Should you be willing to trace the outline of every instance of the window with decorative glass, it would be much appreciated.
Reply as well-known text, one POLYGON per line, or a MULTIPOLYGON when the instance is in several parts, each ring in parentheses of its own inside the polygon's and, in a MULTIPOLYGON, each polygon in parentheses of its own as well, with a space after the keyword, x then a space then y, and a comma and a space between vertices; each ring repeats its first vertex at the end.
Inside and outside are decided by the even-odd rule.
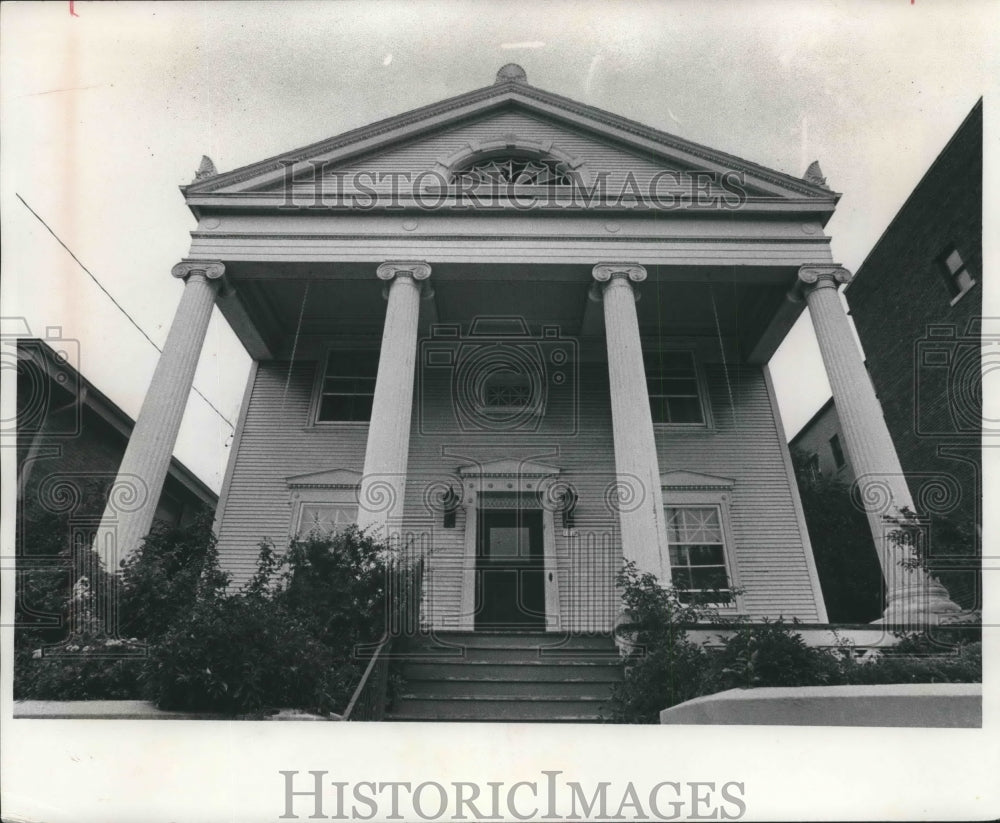
POLYGON ((484 185, 497 186, 503 185, 556 186, 572 185, 573 179, 569 170, 560 161, 513 156, 505 156, 482 160, 454 173, 452 177, 452 183, 476 186, 484 185))
POLYGON ((678 591, 682 601, 705 604, 732 604, 733 596, 726 565, 726 553, 725 536, 718 506, 685 506, 665 508, 672 584, 678 591))
POLYGON ((300 536, 312 535, 317 536, 324 536, 341 532, 348 526, 356 522, 358 509, 357 505, 341 503, 322 503, 304 502, 300 505, 298 522, 296 532, 300 536))
POLYGON ((525 408, 532 404, 533 394, 530 376, 518 373, 506 371, 499 371, 490 375, 485 379, 483 387, 483 405, 489 408, 525 408))
POLYGON ((371 415, 379 357, 379 351, 334 349, 330 351, 324 368, 317 414, 317 422, 368 421, 371 415))
POLYGON ((658 423, 702 425, 705 421, 694 355, 691 351, 666 350, 645 352, 644 357, 647 385, 653 422, 658 423))

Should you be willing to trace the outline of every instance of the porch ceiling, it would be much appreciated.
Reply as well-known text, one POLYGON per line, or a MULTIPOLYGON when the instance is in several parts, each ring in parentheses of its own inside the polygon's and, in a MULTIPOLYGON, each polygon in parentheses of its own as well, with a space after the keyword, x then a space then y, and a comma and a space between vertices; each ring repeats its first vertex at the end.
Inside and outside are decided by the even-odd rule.
MULTIPOLYGON (((380 339, 385 315, 384 283, 373 277, 375 265, 345 264, 336 266, 264 267, 259 264, 227 264, 227 277, 234 287, 233 294, 220 301, 221 308, 254 357, 287 357, 294 345, 303 357, 332 337, 380 339)), ((459 324, 466 333, 476 317, 519 317, 536 336, 544 326, 557 326, 562 335, 586 338, 604 337, 602 306, 587 297, 593 280, 589 266, 435 266, 430 282, 434 293, 421 304, 421 334, 427 334, 432 323, 459 324)), ((751 272, 751 267, 730 267, 726 272, 685 271, 656 266, 638 288, 641 297, 636 306, 641 335, 651 338, 717 338, 720 332, 733 352, 745 360, 789 303, 785 298, 793 272, 751 272)))

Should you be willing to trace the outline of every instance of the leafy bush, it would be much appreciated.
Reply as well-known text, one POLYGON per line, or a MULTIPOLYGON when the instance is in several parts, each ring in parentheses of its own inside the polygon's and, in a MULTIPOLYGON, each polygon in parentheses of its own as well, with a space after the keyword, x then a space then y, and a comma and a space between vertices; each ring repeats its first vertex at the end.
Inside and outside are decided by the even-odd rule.
POLYGON ((693 698, 735 688, 861 684, 981 682, 981 643, 965 640, 971 629, 962 626, 950 632, 953 648, 942 646, 942 636, 912 635, 887 648, 858 661, 850 647, 816 648, 808 646, 793 625, 780 621, 735 625, 733 631, 719 636, 720 646, 697 645, 688 638, 688 627, 700 622, 722 623, 711 609, 682 603, 675 590, 660 586, 653 575, 640 573, 629 563, 618 577, 626 617, 617 631, 633 643, 624 660, 624 679, 612 692, 610 721, 622 723, 658 723, 660 710, 693 698))
POLYGON ((189 526, 173 527, 157 522, 138 548, 122 562, 119 602, 119 635, 138 637, 152 643, 163 635, 177 618, 190 610, 195 604, 224 590, 229 583, 229 575, 219 570, 215 536, 212 530, 212 514, 204 510, 189 526))
POLYGON ((311 535, 292 542, 287 552, 279 557, 271 541, 261 543, 256 574, 240 590, 228 593, 203 585, 195 608, 178 618, 154 646, 148 670, 149 696, 162 708, 215 711, 232 714, 258 714, 270 708, 297 708, 320 712, 343 711, 367 663, 367 655, 386 630, 388 612, 401 601, 392 582, 399 571, 382 545, 354 527, 332 536, 311 535))
POLYGON ((711 611, 697 605, 682 602, 676 590, 659 585, 655 576, 648 573, 639 573, 634 563, 627 562, 617 576, 616 583, 621 592, 624 609, 624 618, 615 633, 629 641, 629 648, 624 661, 624 680, 614 688, 610 704, 612 723, 656 723, 661 710, 698 696, 707 656, 702 648, 689 640, 684 626, 704 619, 711 611))
POLYGON ((722 638, 722 648, 710 651, 707 671, 701 687, 702 695, 734 688, 749 688, 769 686, 792 686, 833 685, 841 682, 840 656, 830 651, 809 647, 802 637, 781 620, 773 622, 766 621, 758 625, 744 625, 732 634, 722 638))
POLYGON ((982 681, 982 642, 960 642, 953 648, 946 650, 925 635, 917 634, 904 638, 894 646, 884 649, 867 662, 857 662, 852 657, 844 659, 841 666, 843 682, 855 685, 868 685, 902 683, 973 683, 982 681))
POLYGON ((103 605, 85 576, 80 576, 70 597, 61 605, 70 630, 61 643, 44 645, 32 650, 30 643, 15 648, 14 699, 52 699, 71 700, 94 699, 133 699, 139 696, 139 683, 146 649, 134 639, 126 640, 110 636, 96 614, 96 606, 103 605))
POLYGON ((327 681, 333 670, 331 652, 313 637, 307 627, 267 595, 245 590, 199 601, 189 613, 180 617, 152 648, 146 673, 147 695, 162 709, 201 710, 232 714, 258 713, 270 706, 330 711, 337 706, 336 697, 328 692, 327 681))

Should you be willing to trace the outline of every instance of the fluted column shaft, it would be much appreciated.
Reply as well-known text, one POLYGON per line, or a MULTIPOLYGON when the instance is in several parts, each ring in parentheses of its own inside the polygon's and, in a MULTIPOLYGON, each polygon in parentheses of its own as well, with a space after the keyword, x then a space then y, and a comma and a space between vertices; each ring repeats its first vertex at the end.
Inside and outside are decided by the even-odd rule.
POLYGON ((912 559, 909 553, 887 538, 893 527, 884 516, 898 514, 903 507, 914 510, 913 501, 878 399, 854 339, 838 293, 839 284, 849 282, 851 274, 841 267, 806 266, 800 270, 799 276, 841 425, 845 449, 855 473, 859 497, 865 508, 887 588, 887 601, 883 621, 897 623, 926 624, 930 615, 958 612, 960 608, 950 601, 942 586, 922 571, 909 571, 903 566, 912 559))
POLYGON ((616 473, 619 492, 619 516, 624 559, 633 561, 640 571, 655 573, 665 585, 670 585, 670 570, 659 468, 635 303, 636 297, 632 284, 646 279, 645 268, 632 264, 600 264, 592 270, 604 305, 616 473))
POLYGON ((110 570, 117 569, 119 561, 136 549, 151 527, 173 453, 224 269, 221 263, 185 262, 175 266, 171 274, 185 281, 184 291, 122 460, 95 541, 95 547, 110 570))
POLYGON ((401 523, 402 518, 408 457, 413 398, 421 282, 430 276, 431 267, 424 263, 385 263, 376 270, 379 279, 389 281, 388 302, 379 360, 359 501, 358 527, 372 531, 383 538, 389 538, 401 523))

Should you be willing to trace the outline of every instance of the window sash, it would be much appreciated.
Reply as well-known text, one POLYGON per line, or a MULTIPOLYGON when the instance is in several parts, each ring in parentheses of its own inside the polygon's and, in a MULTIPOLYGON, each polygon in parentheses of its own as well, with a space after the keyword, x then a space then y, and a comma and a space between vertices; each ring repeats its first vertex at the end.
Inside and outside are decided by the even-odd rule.
POLYGON ((320 394, 316 420, 320 422, 370 421, 375 390, 379 352, 367 350, 338 350, 329 351, 320 387, 320 394))
POLYGON ((647 353, 645 369, 648 395, 654 423, 703 425, 705 421, 701 391, 693 351, 663 351, 647 353))
POLYGON ((672 584, 683 602, 732 604, 734 600, 726 559, 726 541, 721 512, 718 506, 692 506, 666 506, 668 549, 672 584))
POLYGON ((314 502, 303 502, 300 506, 298 521, 296 532, 301 535, 305 535, 317 533, 322 535, 337 534, 356 522, 358 508, 357 504, 314 502))

